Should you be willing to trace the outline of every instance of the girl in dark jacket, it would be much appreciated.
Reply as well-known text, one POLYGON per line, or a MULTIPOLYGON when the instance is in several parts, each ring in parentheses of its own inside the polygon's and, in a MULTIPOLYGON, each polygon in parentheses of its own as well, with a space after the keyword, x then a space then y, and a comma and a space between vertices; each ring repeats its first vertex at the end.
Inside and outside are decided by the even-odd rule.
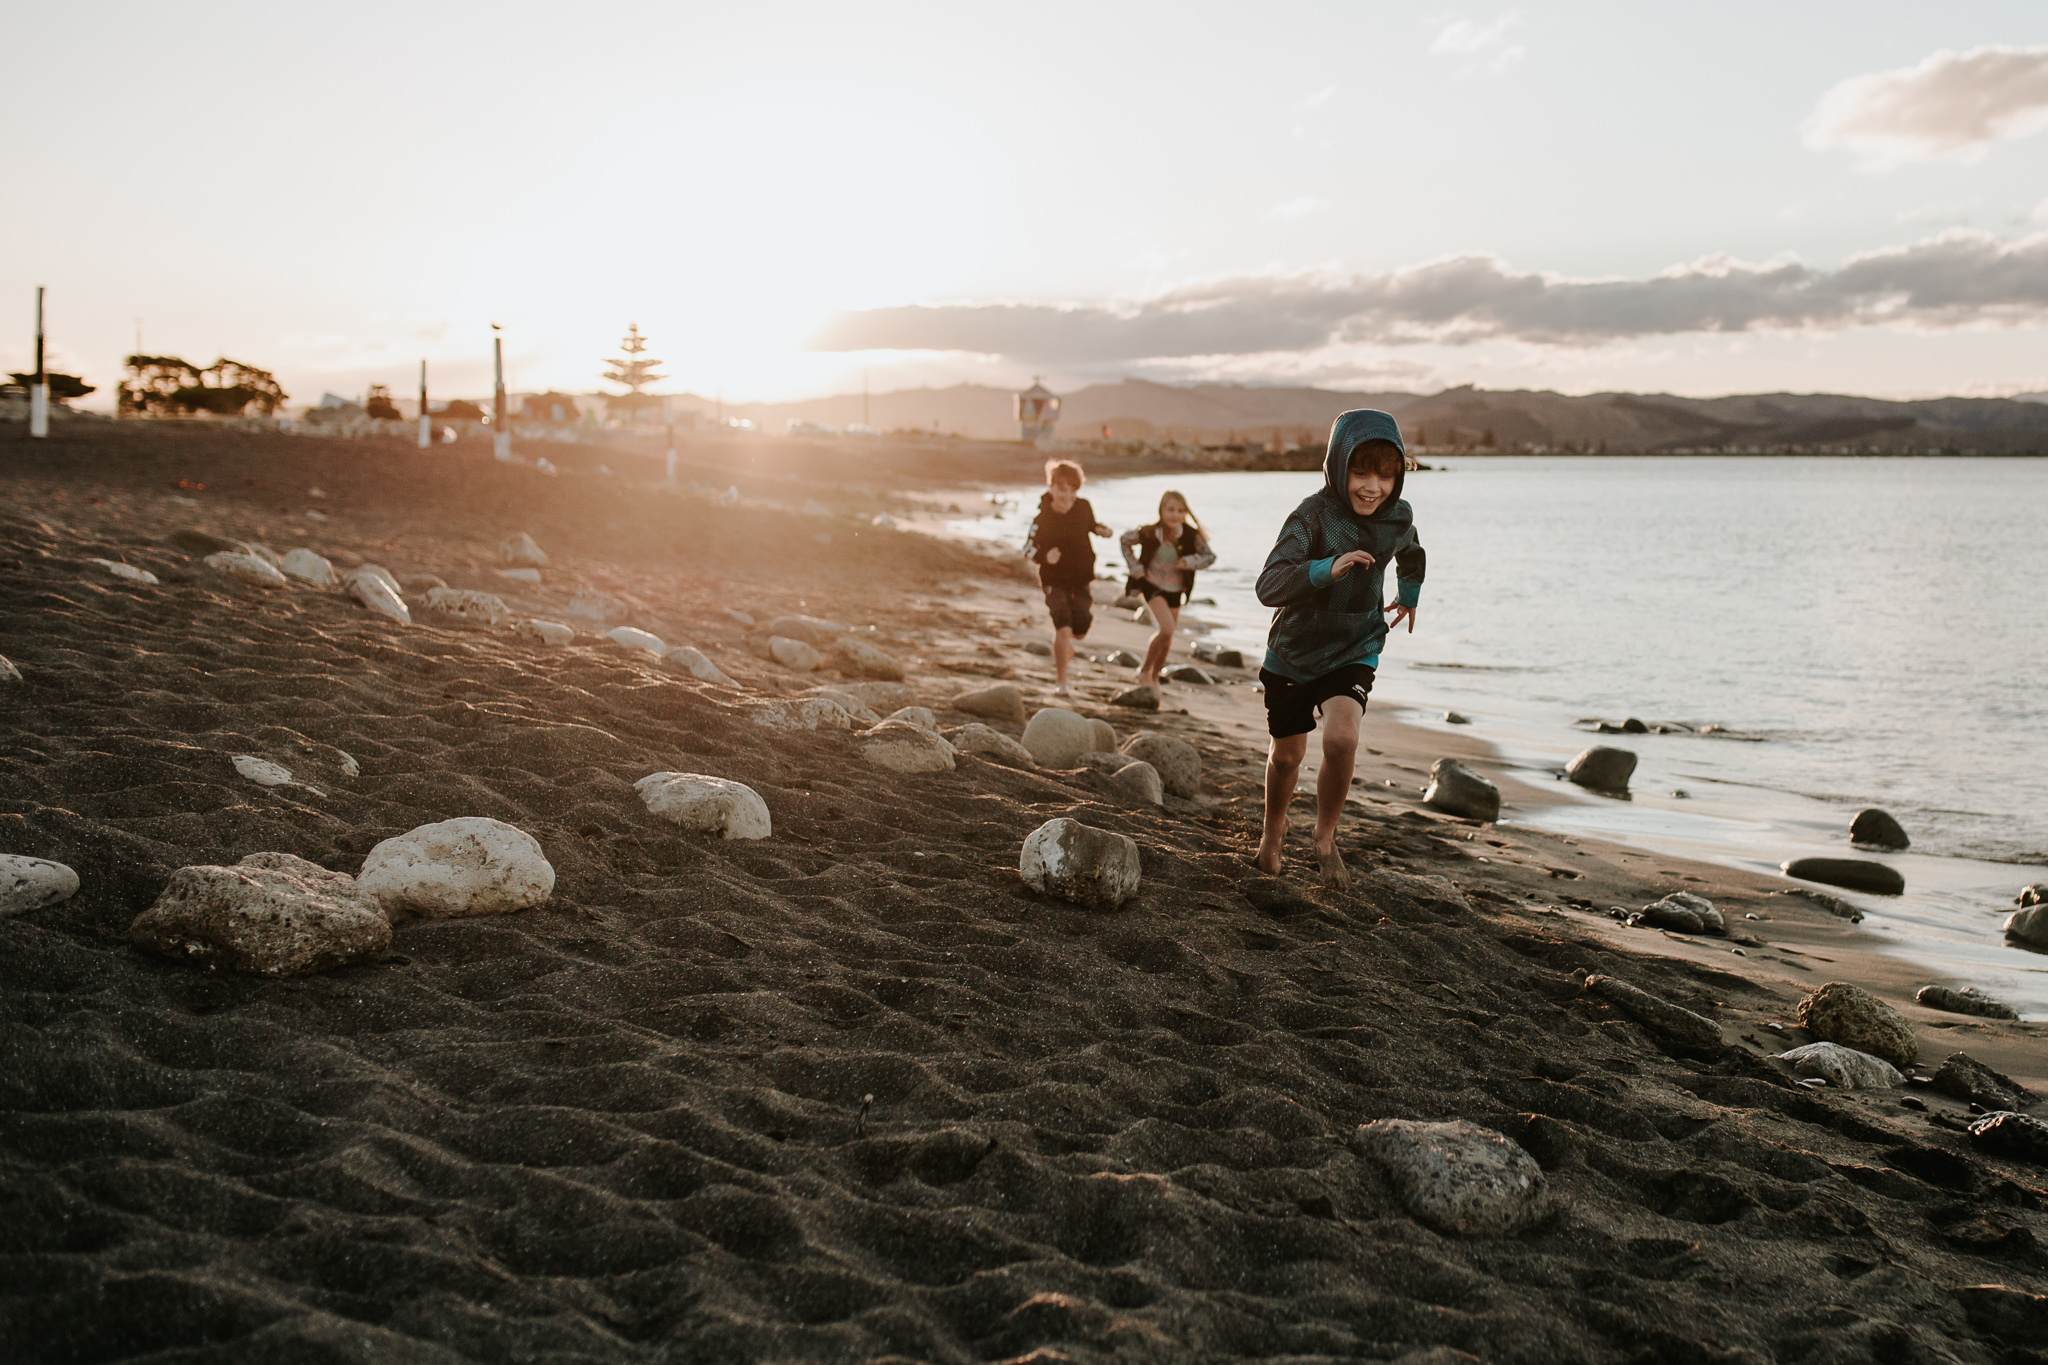
POLYGON ((1170 489, 1161 495, 1156 523, 1125 532, 1119 541, 1130 574, 1126 588, 1145 599, 1156 628, 1138 675, 1139 685, 1157 688, 1173 644, 1179 612, 1193 590, 1195 571, 1211 567, 1216 558, 1199 523, 1193 516, 1183 495, 1170 489))

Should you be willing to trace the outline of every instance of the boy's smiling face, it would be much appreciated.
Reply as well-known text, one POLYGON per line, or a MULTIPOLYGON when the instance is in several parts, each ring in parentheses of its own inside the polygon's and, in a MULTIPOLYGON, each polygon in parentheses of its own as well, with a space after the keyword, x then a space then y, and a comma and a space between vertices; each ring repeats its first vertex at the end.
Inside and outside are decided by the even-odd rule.
POLYGON ((1078 498, 1079 487, 1064 481, 1053 482, 1049 487, 1050 501, 1054 511, 1064 514, 1072 510, 1078 498))
POLYGON ((1348 472, 1347 491, 1351 509, 1359 515, 1370 515, 1378 510, 1392 493, 1397 477, 1382 474, 1367 461, 1358 461, 1348 472))

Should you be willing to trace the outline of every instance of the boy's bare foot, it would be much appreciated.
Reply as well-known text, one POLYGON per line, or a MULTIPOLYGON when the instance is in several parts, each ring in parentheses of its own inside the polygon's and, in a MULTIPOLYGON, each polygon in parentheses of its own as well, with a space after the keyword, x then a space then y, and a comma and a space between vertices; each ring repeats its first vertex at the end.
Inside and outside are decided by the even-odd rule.
POLYGON ((1251 860, 1251 865, 1267 875, 1276 876, 1280 873, 1282 864, 1280 853, 1276 850, 1269 852, 1262 848, 1251 860))
POLYGON ((1337 889, 1348 889, 1351 880, 1349 870, 1334 845, 1326 851, 1319 848, 1315 851, 1323 882, 1327 886, 1337 889))

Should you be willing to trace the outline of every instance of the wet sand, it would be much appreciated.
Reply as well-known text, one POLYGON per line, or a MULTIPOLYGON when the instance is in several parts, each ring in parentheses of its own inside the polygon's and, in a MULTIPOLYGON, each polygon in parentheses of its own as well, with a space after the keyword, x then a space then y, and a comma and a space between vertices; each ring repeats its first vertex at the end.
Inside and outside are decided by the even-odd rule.
MULTIPOLYGON (((1851 979, 1902 1003, 1918 981, 1776 880, 1419 808, 1428 763, 1447 752, 1487 767, 1483 746, 1372 711, 1343 847, 1359 882, 1340 894, 1308 877, 1306 796, 1282 883, 1253 873, 1263 726, 1249 685, 1173 686, 1156 716, 1106 706, 1123 672, 1083 666, 1084 713, 1188 738, 1205 757, 1199 797, 1130 805, 1096 772, 1019 770, 963 756, 956 772, 906 776, 863 765, 844 734, 764 731, 748 708, 826 682, 759 660, 740 621, 800 611, 870 626, 928 707, 999 677, 1049 701, 1037 596, 1017 565, 870 523, 898 487, 1011 476, 916 449, 863 463, 773 442, 689 451, 682 491, 653 488, 638 461, 590 448, 547 449, 559 478, 455 449, 73 425, 42 446, 0 429, 0 648, 25 679, 1 698, 0 851, 62 859, 84 883, 72 902, 0 920, 0 1158, 7 1200, 0 1333, 23 1359, 1061 1360, 1234 1358, 1395 1359, 1441 1346, 1496 1361, 2025 1359, 1968 1285, 2043 1290, 2044 1170, 1971 1148, 1960 1103, 1925 1091, 1812 1092, 1767 1057, 1805 1038, 1791 1015, 1801 990, 1851 979), (208 973, 141 954, 124 933, 177 867, 281 850, 351 873, 377 840, 455 815, 494 815, 535 835, 558 873, 552 900, 515 916, 401 923, 381 960, 285 982, 208 973), (605 593, 629 624, 702 649, 743 685, 734 693, 586 632, 565 649, 421 615, 403 628, 327 591, 245 587, 166 542, 186 527, 494 590, 519 612, 562 620, 579 592, 605 593), (1351 1134, 1376 1118, 1466 1118, 1509 1134, 1544 1166, 1558 1212, 1516 1239, 1444 1237, 1411 1219, 1351 1134), (1015 874, 1022 837, 1055 814, 1122 831, 1144 850, 1140 895, 1109 915, 1035 896, 1015 874), (758 845, 683 835, 646 815, 630 783, 662 768, 734 777, 765 796, 777 833, 758 845), (1689 1051, 1584 992, 1587 973, 1613 974, 1718 1022, 1725 1046, 1689 1051), (1683 888, 1710 896, 1754 943, 1626 929, 1605 914, 1683 888), (324 796, 240 780, 227 758, 245 752, 320 771, 324 796), (523 529, 555 557, 538 586, 499 577, 498 540, 523 529), (122 559, 159 575, 155 587, 113 579, 88 558, 122 559), (737 506, 692 494, 730 480, 737 506)), ((2036 1087, 2048 1082, 2038 1027, 1938 1016, 1907 1005, 1927 1071, 1958 1048, 2036 1087)), ((1144 628, 1106 613, 1091 646, 1140 648, 1144 628)), ((1511 808, 1548 798, 1502 772, 1511 808)))

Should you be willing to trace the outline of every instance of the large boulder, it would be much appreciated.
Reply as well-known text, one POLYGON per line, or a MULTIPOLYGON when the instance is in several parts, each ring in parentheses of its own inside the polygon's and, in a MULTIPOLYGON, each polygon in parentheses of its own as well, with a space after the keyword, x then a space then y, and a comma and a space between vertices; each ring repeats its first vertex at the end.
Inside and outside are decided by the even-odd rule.
POLYGON ((1035 712, 1024 730, 1021 742, 1040 766, 1056 769, 1074 768, 1080 755, 1096 748, 1096 734, 1088 719, 1070 710, 1058 707, 1048 707, 1035 712))
POLYGON ((832 667, 850 677, 876 679, 901 682, 906 673, 900 662, 875 645, 852 636, 847 636, 834 641, 825 656, 832 667))
POLYGON ((955 770, 956 764, 954 747, 938 734, 907 722, 885 721, 859 735, 854 742, 856 751, 865 761, 898 773, 910 774, 955 770))
POLYGON ((472 624, 493 628, 506 624, 512 619, 513 614, 502 599, 491 593, 476 590, 435 587, 427 590, 418 601, 422 609, 457 617, 472 624))
POLYGON ((2007 1020, 2018 1020, 2018 1012, 2003 1002, 1977 992, 1974 987, 1966 986, 1960 990, 1940 985, 1927 985, 1916 991, 1915 1002, 1925 1008, 1946 1012, 2007 1020))
POLYGON ((817 648, 805 641, 797 638, 771 635, 767 643, 768 652, 773 661, 787 668, 800 672, 814 672, 823 665, 823 656, 817 648))
POLYGON ((255 554, 224 551, 205 556, 203 563, 217 571, 251 585, 267 588, 283 588, 288 586, 288 580, 279 569, 255 554))
POLYGON ((78 891, 80 883, 75 871, 62 863, 20 855, 0 854, 0 917, 42 908, 68 900, 78 891))
POLYGON ((352 878, 288 854, 267 852, 249 855, 233 867, 189 866, 176 870, 155 902, 132 922, 129 936, 138 946, 173 959, 267 976, 298 976, 358 961, 384 950, 392 939, 387 911, 352 878))
POLYGON ((1910 1067, 1918 1057, 1918 1043, 1905 1017, 1864 988, 1847 982, 1828 982, 1800 1001, 1797 1013, 1799 1024, 1819 1038, 1881 1057, 1900 1068, 1910 1067))
POLYGON ((1887 812, 1878 808, 1867 808, 1860 811, 1853 817, 1849 832, 1852 845, 1901 852, 1909 847, 1910 839, 1897 820, 1887 812))
POLYGON ((1568 780, 1585 788, 1606 792, 1626 792, 1637 761, 1637 755, 1631 751, 1609 746, 1593 746, 1582 751, 1571 760, 1564 772, 1568 780))
POLYGON ((502 539, 500 546, 500 557, 508 565, 536 568, 546 568, 550 562, 550 558, 538 545, 529 533, 523 531, 502 539))
POLYGON ((1960 1051, 1950 1055, 1931 1079, 1931 1089, 1990 1111, 2017 1111, 2029 1109, 2038 1102, 2038 1097, 2019 1082, 1977 1061, 1968 1054, 1960 1051))
POLYGON ((1115 770, 1110 776, 1109 783, 1112 789, 1129 799, 1156 806, 1163 804, 1165 790, 1160 773, 1149 763, 1142 760, 1132 759, 1115 770))
POLYGON ((345 591, 363 606, 402 624, 411 624, 411 613, 387 574, 374 570, 374 566, 366 566, 350 572, 344 583, 345 591))
POLYGON ((1115 910, 1137 892, 1141 879, 1139 849, 1134 841, 1123 835, 1089 826, 1062 816, 1046 822, 1026 838, 1021 849, 1019 867, 1024 883, 1037 891, 1098 910, 1115 910))
POLYGON ((359 886, 390 913, 410 913, 429 918, 472 916, 513 912, 544 903, 552 892, 556 875, 537 841, 523 830, 488 817, 460 817, 419 827, 373 846, 356 878, 359 886))
POLYGON ((1020 724, 1025 723, 1026 711, 1023 694, 1013 683, 998 683, 961 694, 950 701, 952 708, 969 714, 1020 724))
POLYGON ((1500 799, 1498 788, 1492 781, 1453 758, 1446 757, 1436 760, 1431 769, 1430 782, 1424 793, 1424 804, 1442 812, 1484 822, 1495 822, 1499 819, 1500 799))
POLYGON ((1411 1215, 1446 1235, 1498 1237, 1512 1235, 1540 1221, 1549 1212, 1545 1179, 1535 1159, 1506 1136, 1462 1119, 1443 1122, 1385 1119, 1359 1126, 1354 1140, 1361 1154, 1381 1169, 1396 1196, 1411 1215))
POLYGON ((333 586, 338 580, 330 560, 307 548, 297 547, 285 554, 281 561, 281 569, 285 574, 314 586, 324 588, 333 586))
POLYGON ((2007 917, 2002 926, 2004 936, 2009 941, 2034 950, 2048 951, 2048 905, 2036 904, 2016 911, 2007 917))
POLYGON ((720 669, 716 663, 699 650, 691 646, 677 646, 668 650, 664 657, 665 662, 680 666, 696 679, 722 687, 738 687, 737 683, 720 669))
POLYGON ((822 651, 836 640, 852 631, 853 627, 847 623, 806 615, 790 615, 777 618, 766 627, 768 634, 802 641, 822 651))
POLYGON ((1831 1042, 1819 1042, 1791 1049, 1779 1055, 1778 1060, 1789 1065, 1798 1076, 1826 1080, 1830 1085, 1844 1089, 1890 1089, 1904 1084, 1904 1076, 1889 1062, 1879 1057, 1831 1042))
POLYGON ((668 653, 668 646, 660 637, 646 631, 621 625, 606 632, 606 638, 626 649, 648 654, 661 659, 668 653))
POLYGON ((780 730, 846 730, 854 727, 855 719, 842 704, 828 697, 806 697, 774 701, 753 709, 749 714, 754 723, 765 728, 780 730))
POLYGON ((1176 737, 1149 731, 1138 733, 1121 746, 1120 752, 1151 765, 1158 773, 1165 792, 1184 798, 1193 798, 1199 794, 1201 787, 1201 760, 1198 751, 1189 743, 1176 737))
POLYGON ((1901 895, 1905 888, 1904 877, 1892 867, 1871 860, 1816 857, 1793 859, 1781 864, 1781 870, 1789 877, 1877 895, 1901 895))
POLYGON ((669 820, 688 831, 717 834, 728 839, 758 840, 772 837, 772 819, 765 801, 752 788, 734 781, 706 775, 664 771, 648 775, 634 784, 650 813, 669 820))
MULTIPOLYGON (((1017 740, 980 722, 971 722, 944 732, 944 736, 957 752, 970 754, 1008 766, 1028 768, 1036 766, 1031 752, 1017 740)), ((906 708, 910 710, 920 710, 924 708, 906 708)))
POLYGON ((1726 934, 1725 916, 1707 898, 1681 891, 1672 893, 1657 901, 1644 906, 1633 919, 1652 927, 1686 933, 1726 934))

